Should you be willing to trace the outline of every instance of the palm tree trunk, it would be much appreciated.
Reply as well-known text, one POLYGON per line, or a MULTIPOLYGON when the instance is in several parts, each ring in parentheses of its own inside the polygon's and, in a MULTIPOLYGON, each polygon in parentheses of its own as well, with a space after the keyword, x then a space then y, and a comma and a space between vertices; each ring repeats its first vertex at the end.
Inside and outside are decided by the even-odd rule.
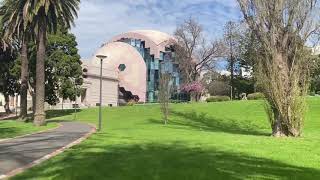
POLYGON ((21 120, 25 120, 27 116, 27 107, 28 81, 28 77, 29 75, 28 70, 28 66, 27 47, 27 42, 25 38, 24 38, 22 43, 21 54, 21 89, 20 96, 21 94, 20 107, 21 107, 20 116, 21 120))
POLYGON ((46 46, 45 48, 46 42, 45 44, 46 38, 46 24, 44 23, 43 22, 42 27, 39 27, 38 36, 37 47, 37 53, 36 74, 36 98, 35 109, 34 124, 37 126, 42 126, 46 124, 45 117, 44 104, 45 106, 45 56, 46 46))

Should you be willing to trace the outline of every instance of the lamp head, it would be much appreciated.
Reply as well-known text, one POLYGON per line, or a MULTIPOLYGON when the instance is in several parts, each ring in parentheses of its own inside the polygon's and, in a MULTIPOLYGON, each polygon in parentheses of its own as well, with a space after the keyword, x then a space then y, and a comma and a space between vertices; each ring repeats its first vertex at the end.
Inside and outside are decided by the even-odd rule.
POLYGON ((105 55, 103 55, 99 54, 101 55, 96 55, 96 57, 102 60, 108 57, 105 55))

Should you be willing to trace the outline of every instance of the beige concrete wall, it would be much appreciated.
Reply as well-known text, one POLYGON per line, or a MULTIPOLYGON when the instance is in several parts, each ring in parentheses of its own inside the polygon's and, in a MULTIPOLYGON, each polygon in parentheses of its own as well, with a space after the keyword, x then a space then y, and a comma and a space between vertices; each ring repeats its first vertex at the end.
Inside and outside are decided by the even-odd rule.
MULTIPOLYGON (((87 69, 87 73, 85 73, 87 76, 82 87, 87 90, 86 97, 83 103, 84 106, 91 107, 95 107, 98 102, 99 104, 100 90, 100 60, 99 62, 89 61, 83 61, 82 67, 87 69)), ((103 84, 102 91, 102 106, 107 106, 112 103, 112 106, 118 106, 118 87, 119 83, 118 78, 118 72, 113 69, 108 69, 105 64, 104 62, 103 64, 102 75, 102 86, 103 84)))
POLYGON ((5 99, 2 93, 0 93, 0 102, 2 102, 1 105, 2 103, 2 107, 5 103, 5 99))
MULTIPOLYGON (((104 78, 103 80, 102 87, 102 106, 107 106, 112 103, 112 106, 118 106, 118 81, 108 79, 104 78)), ((85 102, 86 105, 92 107, 96 106, 96 103, 99 103, 100 91, 100 79, 97 77, 88 77, 87 81, 91 83, 86 85, 87 89, 87 92, 85 102)))

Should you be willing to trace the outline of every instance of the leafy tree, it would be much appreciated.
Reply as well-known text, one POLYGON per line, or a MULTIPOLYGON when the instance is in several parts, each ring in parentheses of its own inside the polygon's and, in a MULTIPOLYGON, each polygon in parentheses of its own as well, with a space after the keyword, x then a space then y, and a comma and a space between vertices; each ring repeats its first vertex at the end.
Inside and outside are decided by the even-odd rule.
POLYGON ((183 86, 182 84, 181 91, 189 94, 190 94, 191 97, 191 101, 195 101, 197 102, 199 101, 201 96, 203 93, 205 88, 204 88, 203 84, 199 81, 195 81, 193 82, 184 84, 183 86))
POLYGON ((235 77, 236 75, 239 71, 239 62, 240 58, 239 55, 240 39, 241 35, 240 28, 240 24, 230 21, 226 23, 225 28, 225 45, 227 48, 227 52, 228 56, 227 58, 228 66, 227 66, 230 73, 230 87, 231 85, 230 92, 230 96, 231 100, 235 98, 235 77))
MULTIPOLYGON (((80 56, 78 53, 76 38, 73 34, 69 33, 67 29, 61 28, 54 34, 49 34, 46 48, 45 69, 45 89, 46 93, 45 100, 48 104, 52 105, 56 105, 59 101, 60 96, 63 100, 68 99, 74 101, 76 98, 76 96, 80 96, 81 91, 80 87, 83 83, 80 56)), ((30 54, 31 67, 30 78, 30 84, 33 89, 35 88, 36 72, 36 55, 34 50, 37 46, 32 44, 30 54)))
POLYGON ((34 33, 35 31, 36 39, 37 50, 36 61, 36 84, 35 91, 36 96, 34 120, 34 124, 39 126, 41 125, 45 125, 45 114, 44 110, 45 94, 45 62, 46 52, 47 32, 56 32, 59 23, 64 27, 69 28, 74 21, 74 19, 77 15, 77 11, 79 7, 80 0, 20 0, 16 2, 16 11, 23 12, 24 28, 31 28, 34 33), (20 11, 22 7, 23 11, 20 11))
POLYGON ((249 94, 254 93, 254 83, 255 83, 253 79, 254 78, 248 77, 243 77, 238 75, 238 76, 235 77, 234 81, 235 93, 239 98, 242 93, 249 94))
POLYGON ((273 135, 277 137, 282 136, 292 136, 296 137, 301 135, 305 114, 306 105, 305 98, 309 87, 311 59, 311 54, 305 46, 306 43, 313 33, 319 30, 318 19, 314 14, 318 9, 317 0, 307 0, 303 1, 297 0, 270 0, 266 1, 258 0, 237 0, 240 6, 241 11, 252 33, 259 42, 261 46, 257 54, 257 77, 261 84, 269 104, 268 113, 273 135))
POLYGON ((18 70, 16 65, 15 67, 16 62, 15 61, 16 57, 16 53, 13 52, 9 49, 4 50, 3 46, 1 46, 0 53, 0 93, 4 94, 5 100, 5 106, 6 113, 10 113, 9 104, 9 97, 14 95, 19 92, 20 87, 19 80, 19 68, 18 70))
POLYGON ((28 65, 27 48, 27 44, 33 34, 29 30, 31 29, 25 27, 25 22, 23 16, 23 4, 19 3, 15 0, 5 0, 0 8, 1 22, 1 26, 3 30, 3 34, 2 38, 10 43, 18 43, 20 50, 21 71, 20 76, 21 83, 20 94, 20 117, 23 121, 27 115, 27 111, 28 77, 28 65))
POLYGON ((203 75, 202 82, 202 83, 207 91, 211 96, 229 96, 230 94, 230 86, 229 84, 230 80, 229 80, 230 78, 224 75, 222 75, 217 72, 216 72, 212 71, 214 72, 209 72, 203 75))
POLYGON ((312 79, 311 77, 311 83, 310 92, 316 94, 320 95, 320 55, 317 55, 313 57, 314 67, 314 68, 311 75, 312 79))

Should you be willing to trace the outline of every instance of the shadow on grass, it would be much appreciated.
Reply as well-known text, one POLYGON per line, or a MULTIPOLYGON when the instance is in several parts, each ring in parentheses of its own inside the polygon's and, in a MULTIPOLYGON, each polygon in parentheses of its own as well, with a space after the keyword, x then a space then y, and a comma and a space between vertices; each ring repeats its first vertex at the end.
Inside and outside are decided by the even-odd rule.
MULTIPOLYGON (((46 111, 46 119, 49 119, 61 117, 71 115, 76 111, 73 109, 69 109, 67 110, 50 110, 46 111)), ((78 113, 82 111, 81 109, 77 109, 77 113, 78 113)))
MULTIPOLYGON (((69 115, 71 115, 76 111, 73 109, 69 109, 65 110, 50 110, 46 111, 46 119, 49 119, 61 117, 69 115)), ((0 120, 18 120, 19 118, 19 116, 13 116, 11 117, 7 117, 7 118, 5 117, 0 120)), ((32 121, 33 115, 32 113, 31 113, 27 115, 27 119, 29 122, 32 121)), ((82 111, 81 109, 77 109, 77 113, 78 113, 82 111)))
MULTIPOLYGON (((140 179, 155 180, 161 179, 168 180, 178 180, 182 179, 195 180, 232 179, 320 179, 320 171, 316 169, 300 167, 262 158, 253 157, 245 154, 221 151, 217 149, 203 150, 196 148, 185 147, 181 142, 171 144, 147 144, 125 145, 115 145, 95 146, 91 144, 81 145, 72 151, 69 151, 65 154, 47 162, 24 173, 13 178, 21 180, 30 179, 40 179, 44 178, 51 179, 88 180, 88 179, 103 180, 142 180, 140 179)), ((93 141, 101 141, 105 138, 97 139, 93 141)))
MULTIPOLYGON (((247 121, 242 123, 234 119, 221 119, 210 116, 209 116, 205 113, 198 113, 194 111, 190 112, 182 112, 172 111, 171 114, 173 116, 172 121, 168 120, 170 125, 176 125, 172 128, 179 128, 178 126, 186 127, 191 128, 197 130, 208 131, 219 132, 223 132, 233 134, 249 135, 264 136, 270 136, 270 133, 268 133, 264 132, 254 125, 247 121), (176 117, 174 116, 179 117, 178 120, 173 117, 176 117)), ((162 120, 150 119, 149 122, 154 123, 162 123, 162 120)))

